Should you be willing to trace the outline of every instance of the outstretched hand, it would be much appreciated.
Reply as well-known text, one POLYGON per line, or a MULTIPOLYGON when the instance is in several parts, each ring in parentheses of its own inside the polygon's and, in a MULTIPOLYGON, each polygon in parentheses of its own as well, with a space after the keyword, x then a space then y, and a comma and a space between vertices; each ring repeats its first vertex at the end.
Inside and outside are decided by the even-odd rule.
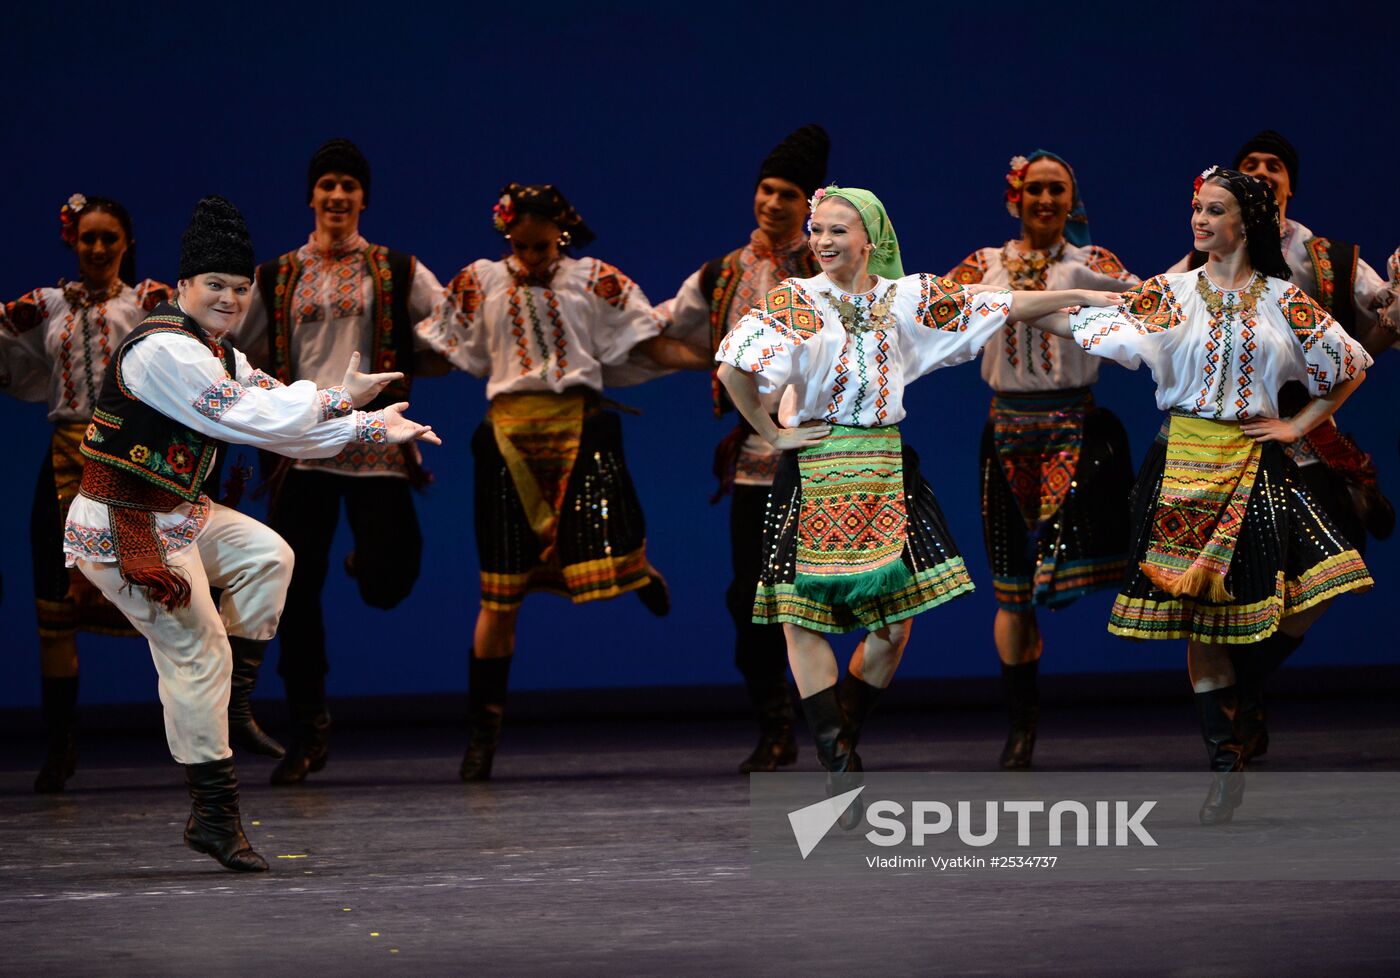
POLYGON ((352 354, 342 383, 357 408, 361 407, 373 400, 381 391, 391 383, 403 378, 403 372, 392 372, 368 374, 358 372, 361 356, 358 351, 352 354))
POLYGON ((403 444, 415 441, 422 441, 437 445, 442 445, 440 438, 435 434, 430 426, 417 423, 403 416, 403 411, 409 407, 408 402, 398 402, 383 409, 388 439, 391 444, 403 444))
POLYGON ((794 428, 778 428, 776 435, 770 442, 774 448, 784 451, 807 448, 815 445, 831 433, 831 425, 824 423, 810 424, 794 428))
POLYGON ((1121 293, 1111 291, 1095 290, 1078 290, 1080 299, 1079 306, 1100 307, 1104 306, 1111 307, 1121 304, 1123 300, 1121 293))
POLYGON ((1304 433, 1294 419, 1257 418, 1242 423, 1240 427, 1241 432, 1258 442, 1276 441, 1287 445, 1302 439, 1304 433))

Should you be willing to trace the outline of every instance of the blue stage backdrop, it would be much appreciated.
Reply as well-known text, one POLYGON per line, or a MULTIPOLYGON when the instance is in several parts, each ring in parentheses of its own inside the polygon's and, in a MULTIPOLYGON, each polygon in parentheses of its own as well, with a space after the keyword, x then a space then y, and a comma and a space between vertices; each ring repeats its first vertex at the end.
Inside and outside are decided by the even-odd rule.
MULTIPOLYGON (((1400 242, 1393 173, 1400 146, 1384 107, 1394 100, 1394 10, 1340 2, 1318 19, 1313 6, 1218 4, 1156 13, 1139 4, 841 6, 708 3, 681 5, 604 3, 532 6, 528 18, 496 3, 450 14, 433 5, 22 6, 9 12, 0 79, 9 106, 0 163, 3 298, 76 274, 74 259, 58 242, 57 208, 74 191, 118 197, 135 215, 140 275, 173 279, 180 233, 197 198, 217 191, 244 209, 261 260, 303 243, 313 224, 305 199, 305 162, 326 137, 353 137, 373 162, 373 204, 361 226, 368 239, 415 252, 445 282, 470 260, 503 252, 489 212, 507 181, 558 183, 598 233, 592 252, 631 274, 654 302, 669 297, 694 268, 747 239, 755 171, 769 148, 791 128, 815 120, 832 132, 831 179, 880 192, 904 243, 906 269, 944 272, 975 247, 1001 243, 1019 230, 1000 202, 1008 157, 1044 146, 1071 160, 1081 181, 1095 238, 1141 276, 1164 270, 1185 252, 1191 178, 1262 127, 1283 130, 1301 151, 1300 189, 1288 213, 1320 232, 1360 242, 1363 257, 1379 264, 1400 242)), ((670 580, 675 610, 664 621, 650 617, 634 596, 578 608, 553 595, 527 601, 513 680, 522 689, 735 682, 723 595, 728 578, 727 507, 709 505, 711 450, 729 426, 710 417, 706 376, 689 374, 611 393, 644 413, 624 421, 628 456, 648 514, 650 555, 670 580)), ((417 385, 412 416, 433 422, 446 444, 425 452, 437 481, 418 502, 427 542, 422 576, 412 596, 392 613, 366 609, 338 570, 326 588, 333 696, 463 689, 477 595, 468 439, 486 409, 482 381, 457 374, 417 385)), ((976 453, 989 396, 974 363, 935 374, 911 387, 906 435, 917 448, 979 586, 976 593, 919 619, 902 671, 911 676, 994 675, 992 590, 980 539, 976 453)), ((0 706, 35 704, 39 687, 27 541, 30 494, 49 434, 42 407, 0 398, 8 462, 0 496, 4 599, 0 611, 0 706)), ((1400 540, 1372 547, 1375 592, 1342 600, 1315 629, 1295 661, 1362 663, 1392 659, 1395 642, 1381 637, 1400 574, 1400 540)), ((1049 672, 1180 667, 1183 642, 1131 644, 1106 635, 1107 594, 1043 617, 1049 672)), ((1343 412, 1341 425, 1374 453, 1387 486, 1400 494, 1395 388, 1398 356, 1390 354, 1343 412)), ((84 701, 152 700, 155 677, 139 640, 81 636, 84 701)), ((1148 376, 1106 365, 1097 397, 1124 419, 1139 459, 1159 423, 1148 376)), ((281 692, 269 659, 261 695, 281 692)), ((350 547, 343 533, 332 566, 350 547)))

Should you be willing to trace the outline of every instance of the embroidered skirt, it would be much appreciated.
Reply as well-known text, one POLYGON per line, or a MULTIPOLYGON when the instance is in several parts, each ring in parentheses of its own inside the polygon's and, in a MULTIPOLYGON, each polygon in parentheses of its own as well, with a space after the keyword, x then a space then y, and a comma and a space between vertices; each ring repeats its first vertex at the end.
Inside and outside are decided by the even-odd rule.
POLYGON ((1224 583, 1231 599, 1219 602, 1185 596, 1176 598, 1155 587, 1138 563, 1148 558, 1167 464, 1167 444, 1160 434, 1147 456, 1133 491, 1132 516, 1135 536, 1132 569, 1113 606, 1108 627, 1111 634, 1140 639, 1191 639, 1214 644, 1251 644, 1272 635, 1283 618, 1343 593, 1368 589, 1374 584, 1361 558, 1302 482, 1297 468, 1277 442, 1264 442, 1224 583))
MULTIPOLYGON (((529 517, 516 477, 499 447, 497 435, 489 416, 474 434, 475 531, 481 571, 482 607, 506 612, 517 608, 530 591, 546 591, 566 596, 576 603, 610 598, 645 586, 649 578, 645 547, 645 525, 642 509, 624 459, 620 419, 616 413, 599 410, 589 398, 574 446, 567 444, 571 435, 560 426, 531 439, 516 438, 514 444, 522 455, 539 455, 542 493, 526 491, 526 501, 538 507, 541 497, 556 517, 544 540, 536 530, 540 520, 529 517), (550 484, 554 475, 564 488, 556 503, 550 484), (559 471, 564 458, 569 459, 567 472, 559 471)), ((546 398, 571 395, 539 395, 546 398)))
MULTIPOLYGON (((798 452, 784 452, 778 467, 763 529, 764 562, 755 599, 753 619, 757 624, 792 623, 820 632, 839 633, 861 628, 871 631, 913 616, 973 590, 973 586, 930 485, 921 476, 917 454, 906 443, 900 448, 905 540, 897 560, 902 562, 901 585, 878 595, 856 598, 850 603, 825 599, 821 588, 811 589, 798 584, 800 524, 804 514, 803 481, 798 452)), ((871 526, 842 525, 846 539, 869 536, 878 543, 886 534, 884 526, 872 525, 889 514, 870 513, 871 526)))
POLYGON ((981 445, 983 535, 999 608, 1020 612, 1065 606, 1091 591, 1120 586, 1126 574, 1130 531, 1128 499, 1134 478, 1126 431, 1113 413, 1095 406, 1090 390, 1082 388, 1071 391, 995 395, 981 445))
POLYGON ((31 559, 39 635, 49 638, 67 637, 79 630, 104 634, 137 635, 125 616, 115 608, 76 570, 65 567, 64 527, 67 511, 78 492, 83 472, 84 459, 79 450, 87 425, 82 422, 56 424, 36 482, 30 525, 31 559))

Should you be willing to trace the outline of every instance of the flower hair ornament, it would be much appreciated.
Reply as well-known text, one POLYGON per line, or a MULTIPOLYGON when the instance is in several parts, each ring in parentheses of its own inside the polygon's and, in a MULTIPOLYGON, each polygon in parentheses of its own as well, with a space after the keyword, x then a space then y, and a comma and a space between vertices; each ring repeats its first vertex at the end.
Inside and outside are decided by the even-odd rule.
POLYGON ((82 193, 73 193, 67 200, 60 210, 59 217, 61 238, 67 247, 72 248, 76 245, 78 230, 79 213, 87 206, 87 198, 82 193))
POLYGON ((1192 204, 1193 208, 1197 202, 1199 192, 1205 181, 1216 175, 1221 168, 1217 165, 1212 165, 1204 170, 1194 179, 1193 184, 1192 204))
POLYGON ((1022 155, 1012 156, 1009 162, 1009 169, 1005 177, 1007 187, 1004 196, 1008 213, 1013 217, 1021 217, 1019 208, 1022 198, 1025 176, 1030 164, 1028 158, 1022 155))
POLYGON ((497 232, 505 234, 515 217, 515 207, 513 199, 509 193, 503 193, 492 209, 494 227, 497 232))

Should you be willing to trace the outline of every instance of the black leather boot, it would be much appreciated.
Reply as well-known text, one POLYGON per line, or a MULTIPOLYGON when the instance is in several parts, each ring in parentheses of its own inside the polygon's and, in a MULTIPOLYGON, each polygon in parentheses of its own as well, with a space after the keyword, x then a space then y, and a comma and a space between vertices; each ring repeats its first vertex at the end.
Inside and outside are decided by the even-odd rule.
MULTIPOLYGON (((845 731, 845 724, 835 685, 803 699, 801 703, 806 720, 813 737, 819 761, 827 772, 826 792, 829 798, 860 787, 862 780, 859 776, 862 768, 859 756, 851 747, 845 731)), ((864 805, 858 795, 843 812, 838 822, 843 830, 851 830, 859 825, 864 813, 864 805)))
POLYGON ((648 564, 648 580, 647 584, 635 592, 640 600, 650 613, 658 617, 664 617, 669 614, 671 606, 669 587, 665 579, 657 569, 648 564))
POLYGON ((76 761, 75 710, 78 691, 78 677, 45 677, 41 679, 42 711, 48 742, 46 755, 34 782, 34 792, 39 793, 59 793, 64 790, 66 781, 75 771, 76 761))
POLYGON ((860 741, 865 721, 884 690, 867 683, 848 672, 837 690, 838 699, 844 719, 845 734, 850 750, 854 752, 860 741))
POLYGON ((1232 820, 1234 808, 1242 806, 1245 786, 1243 749, 1237 735, 1235 723, 1238 706, 1238 691, 1234 686, 1194 694, 1211 771, 1215 772, 1210 789, 1199 813, 1200 822, 1204 825, 1226 824, 1232 820))
POLYGON ((308 775, 324 769, 328 759, 328 738, 331 722, 325 698, 324 675, 310 682, 286 680, 289 706, 294 726, 294 735, 291 747, 272 772, 270 780, 273 785, 291 785, 303 783, 308 775))
POLYGON ((1302 644, 1302 639, 1278 631, 1254 646, 1242 647, 1229 653, 1236 674, 1239 699, 1236 727, 1246 762, 1266 754, 1269 746, 1264 690, 1268 678, 1302 644))
POLYGON ((481 658, 471 655, 469 670, 468 711, 470 738, 458 773, 465 783, 490 780, 494 756, 500 739, 507 693, 509 672, 513 656, 493 658, 481 658))
POLYGON ((1038 660, 1032 662, 1014 665, 1001 664, 1002 686, 1010 722, 1010 729, 998 765, 1007 771, 1030 768, 1035 743, 1039 713, 1038 682, 1038 660))
POLYGON ((268 863, 251 847, 241 825, 237 784, 232 757, 228 759, 185 765, 186 780, 192 802, 192 809, 184 833, 185 844, 193 850, 210 855, 228 869, 244 872, 259 872, 268 870, 268 863))
POLYGON ((230 741, 236 746, 257 754, 281 759, 286 753, 282 745, 265 733, 252 714, 251 697, 268 642, 229 635, 229 641, 232 651, 232 672, 230 698, 228 712, 230 741))
POLYGON ((748 690, 760 728, 760 737, 754 750, 739 766, 740 773, 773 772, 779 767, 794 764, 797 758, 797 747, 793 729, 794 713, 790 693, 785 679, 780 679, 775 683, 748 682, 748 690))

